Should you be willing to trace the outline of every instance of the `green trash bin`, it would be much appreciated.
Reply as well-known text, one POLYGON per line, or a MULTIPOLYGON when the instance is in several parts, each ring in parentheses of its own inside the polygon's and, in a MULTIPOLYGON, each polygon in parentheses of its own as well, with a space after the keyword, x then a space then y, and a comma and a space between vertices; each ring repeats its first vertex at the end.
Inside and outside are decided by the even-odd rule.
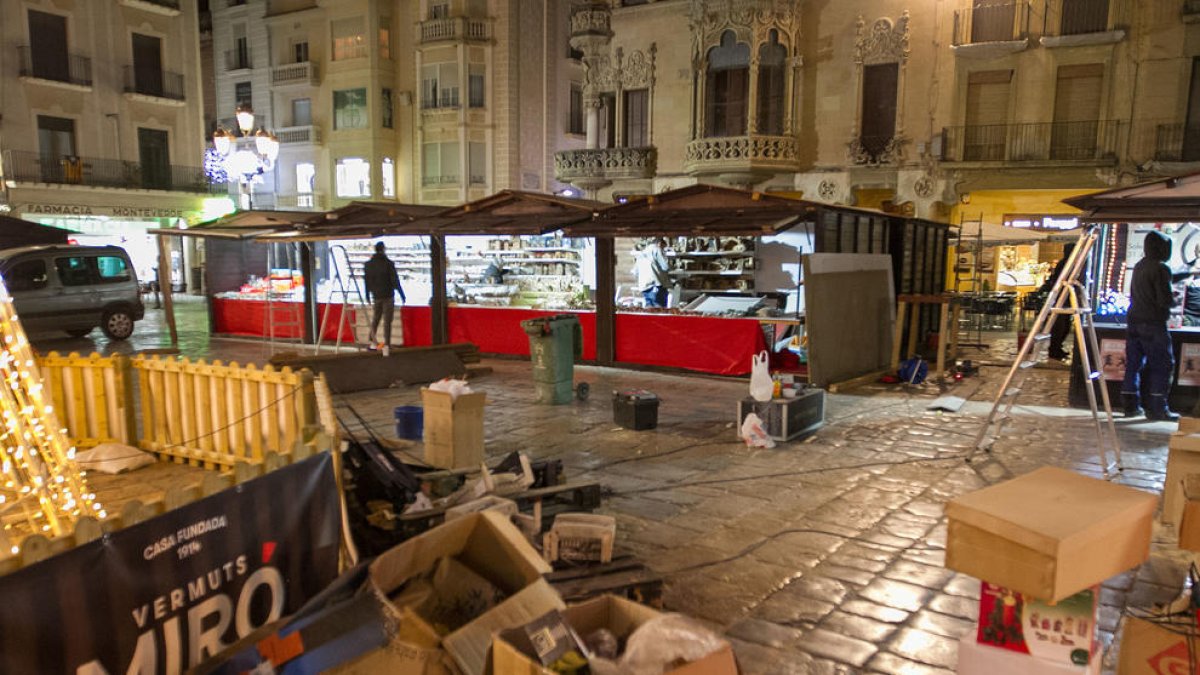
MULTIPOLYGON (((576 392, 573 382, 573 363, 582 353, 582 332, 577 316, 565 314, 521 321, 521 326, 529 337, 531 362, 538 403, 548 404, 565 404, 571 401, 576 392)), ((578 392, 581 399, 586 397, 586 385, 581 384, 578 392)))

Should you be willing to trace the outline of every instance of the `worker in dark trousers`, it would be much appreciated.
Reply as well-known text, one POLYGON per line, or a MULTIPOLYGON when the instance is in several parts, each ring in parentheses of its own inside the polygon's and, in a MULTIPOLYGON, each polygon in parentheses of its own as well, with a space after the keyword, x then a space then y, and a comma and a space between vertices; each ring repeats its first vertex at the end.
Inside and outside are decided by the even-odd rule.
MULTIPOLYGON (((1073 324, 1070 316, 1060 314, 1051 316, 1050 339, 1048 350, 1048 357, 1053 360, 1064 361, 1069 357, 1069 353, 1065 351, 1064 346, 1065 340, 1071 331, 1073 324)), ((1047 295, 1064 270, 1074 248, 1074 244, 1066 244, 1062 256, 1039 290, 1047 295)), ((1065 306, 1070 307, 1069 300, 1065 306)))
POLYGON ((1180 416, 1168 408, 1168 397, 1174 364, 1172 340, 1168 327, 1168 320, 1174 301, 1172 290, 1172 272, 1167 263, 1171 256, 1172 241, 1160 232, 1152 230, 1145 236, 1144 255, 1134 268, 1131 287, 1131 302, 1127 317, 1126 367, 1122 390, 1122 398, 1125 417, 1136 417, 1144 413, 1148 419, 1159 421, 1176 421, 1180 416), (1148 394, 1143 412, 1141 396, 1141 379, 1144 374, 1148 394))
POLYGON ((402 305, 406 300, 405 294, 402 287, 394 263, 386 256, 386 245, 380 241, 375 248, 375 253, 364 266, 364 277, 367 300, 373 304, 373 311, 369 339, 369 349, 380 349, 384 356, 388 355, 391 342, 392 326, 394 314, 394 293, 399 293, 402 305), (376 336, 381 320, 384 325, 384 342, 376 344, 376 336))

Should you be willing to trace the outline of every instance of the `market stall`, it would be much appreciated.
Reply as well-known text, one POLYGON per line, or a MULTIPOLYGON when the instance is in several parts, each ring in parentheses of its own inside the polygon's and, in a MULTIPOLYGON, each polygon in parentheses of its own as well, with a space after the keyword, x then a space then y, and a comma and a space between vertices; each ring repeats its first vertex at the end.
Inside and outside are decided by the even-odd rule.
MULTIPOLYGON (((1064 201, 1084 211, 1081 221, 1101 228, 1100 237, 1091 259, 1088 291, 1095 309, 1094 316, 1101 354, 1092 362, 1099 363, 1113 400, 1118 400, 1125 369, 1125 314, 1128 309, 1132 269, 1142 256, 1142 243, 1148 231, 1156 230, 1172 240, 1172 259, 1167 263, 1178 273, 1200 270, 1200 174, 1163 180, 1076 197, 1064 201)), ((1200 313, 1188 313, 1187 297, 1200 297, 1197 281, 1194 277, 1176 284, 1177 305, 1169 322, 1176 364, 1169 404, 1173 409, 1192 410, 1200 399, 1200 313)), ((1082 375, 1077 360, 1072 373, 1070 396, 1072 405, 1087 406, 1082 375)))

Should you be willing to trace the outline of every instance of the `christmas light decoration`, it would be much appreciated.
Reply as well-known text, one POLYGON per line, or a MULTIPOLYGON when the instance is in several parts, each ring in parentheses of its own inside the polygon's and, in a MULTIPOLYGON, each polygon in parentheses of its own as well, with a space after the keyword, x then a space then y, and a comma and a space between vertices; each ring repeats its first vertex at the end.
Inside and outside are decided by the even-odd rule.
POLYGON ((57 536, 71 532, 74 524, 80 517, 89 516, 104 519, 107 514, 88 488, 84 474, 74 462, 75 451, 43 393, 43 387, 32 350, 14 309, 11 298, 0 278, 0 418, 4 422, 0 432, 0 521, 3 525, 3 539, 13 555, 19 552, 19 546, 13 544, 29 534, 57 536))

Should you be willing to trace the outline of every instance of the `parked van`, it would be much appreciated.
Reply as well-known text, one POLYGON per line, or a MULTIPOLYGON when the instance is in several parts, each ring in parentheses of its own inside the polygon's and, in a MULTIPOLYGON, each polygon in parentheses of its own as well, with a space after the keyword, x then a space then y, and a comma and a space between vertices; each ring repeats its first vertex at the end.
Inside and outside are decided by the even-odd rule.
POLYGON ((126 251, 118 246, 87 246, 49 245, 0 250, 0 273, 13 300, 16 311, 27 332, 64 331, 73 337, 82 337, 98 326, 111 339, 124 340, 133 333, 135 322, 144 318, 144 309, 134 268, 126 251))

